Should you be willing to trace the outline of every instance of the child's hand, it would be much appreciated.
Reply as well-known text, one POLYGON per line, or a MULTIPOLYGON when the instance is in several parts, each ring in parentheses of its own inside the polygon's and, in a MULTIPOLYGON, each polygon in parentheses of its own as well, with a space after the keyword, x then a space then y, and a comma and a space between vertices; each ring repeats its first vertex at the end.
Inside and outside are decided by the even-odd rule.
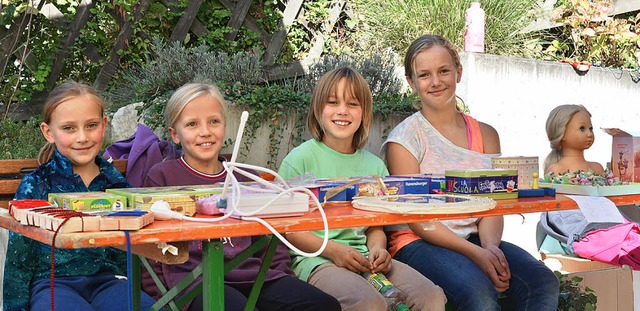
MULTIPOLYGON (((506 266, 503 266, 500 259, 494 254, 493 249, 479 248, 479 252, 474 256, 473 260, 490 280, 491 280, 495 288, 499 292, 505 292, 509 287, 510 273, 505 259, 504 262, 506 266)), ((497 247, 494 248, 498 249, 504 260, 504 255, 502 253, 497 247)))
POLYGON ((505 256, 502 251, 496 246, 486 246, 485 249, 489 250, 498 260, 498 265, 494 265, 497 263, 494 261, 492 261, 500 279, 504 281, 508 281, 511 276, 509 266, 505 256))
POLYGON ((367 272, 372 270, 372 265, 367 259, 367 258, 354 248, 350 246, 341 244, 342 243, 333 242, 331 245, 331 249, 327 256, 330 259, 339 267, 345 268, 355 273, 367 272))
POLYGON ((369 260, 372 265, 372 269, 370 272, 374 273, 377 272, 387 273, 391 268, 391 264, 392 260, 391 256, 387 250, 383 248, 375 247, 369 249, 369 260))

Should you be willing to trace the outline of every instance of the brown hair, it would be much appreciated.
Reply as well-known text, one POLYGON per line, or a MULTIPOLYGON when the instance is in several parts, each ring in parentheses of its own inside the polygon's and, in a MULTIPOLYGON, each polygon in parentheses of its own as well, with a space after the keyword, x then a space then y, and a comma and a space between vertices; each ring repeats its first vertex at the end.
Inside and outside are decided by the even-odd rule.
POLYGON ((415 39, 407 49, 404 60, 405 75, 413 80, 415 72, 415 59, 419 53, 423 52, 423 51, 435 46, 440 46, 446 48, 450 54, 454 62, 455 68, 460 68, 461 64, 460 57, 455 46, 449 41, 443 37, 438 35, 427 34, 415 39))
MULTIPOLYGON (((426 50, 435 46, 440 46, 447 49, 453 60, 454 65, 457 69, 462 67, 459 54, 455 46, 443 36, 428 34, 427 35, 423 35, 414 40, 407 49, 404 60, 405 76, 411 79, 415 84, 415 59, 417 55, 426 50)), ((413 103, 414 108, 420 111, 421 107, 420 101, 413 103)), ((456 96, 462 103, 463 106, 465 104, 460 97, 456 96)), ((456 106, 458 110, 463 111, 459 106, 460 103, 456 106)))
POLYGON ((307 125, 312 137, 319 141, 323 140, 324 132, 321 121, 322 113, 328 98, 334 94, 339 83, 342 79, 346 79, 352 95, 358 100, 362 108, 362 121, 353 138, 352 147, 356 150, 363 148, 368 138, 369 132, 373 119, 373 102, 370 87, 362 75, 355 70, 349 67, 339 67, 328 72, 323 75, 318 82, 313 91, 307 119, 307 125))
MULTIPOLYGON (((104 115, 104 111, 106 107, 106 103, 91 86, 82 82, 68 81, 53 89, 49 94, 44 104, 43 111, 43 123, 50 124, 52 114, 57 107, 64 102, 79 96, 88 96, 92 98, 94 102, 100 106, 102 115, 104 115)), ((47 142, 40 150, 38 157, 38 163, 41 164, 48 162, 52 157, 56 148, 54 143, 47 142)))

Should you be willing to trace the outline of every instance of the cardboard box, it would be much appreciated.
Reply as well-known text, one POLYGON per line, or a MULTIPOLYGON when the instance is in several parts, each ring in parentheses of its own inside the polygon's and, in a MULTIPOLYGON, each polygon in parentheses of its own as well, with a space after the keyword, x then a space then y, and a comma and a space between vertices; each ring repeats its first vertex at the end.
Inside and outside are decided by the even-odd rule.
POLYGON ((514 169, 508 170, 486 169, 484 170, 446 170, 445 175, 447 188, 447 192, 459 194, 478 195, 489 197, 495 199, 506 199, 517 198, 517 193, 518 185, 517 183, 518 171, 514 169))
POLYGON ((158 187, 132 188, 108 189, 105 191, 120 195, 126 198, 127 206, 133 209, 149 210, 152 204, 159 200, 163 200, 170 204, 171 210, 191 216, 195 214, 196 208, 195 203, 197 199, 222 192, 222 187, 218 187, 202 185, 194 186, 180 186, 158 187))
POLYGON ((579 283, 583 287, 588 287, 594 291, 597 298, 596 310, 640 311, 640 271, 634 271, 628 266, 617 266, 581 258, 559 255, 541 254, 543 260, 548 267, 553 270, 557 270, 563 273, 567 273, 569 277, 578 276, 584 279, 579 283))
POLYGON ((424 179, 429 180, 429 193, 434 194, 432 193, 446 192, 446 179, 444 175, 435 175, 430 173, 428 174, 421 174, 399 175, 390 175, 385 178, 401 178, 420 179, 418 180, 424 179))
MULTIPOLYGON (((326 194, 330 189, 344 185, 349 181, 341 182, 328 182, 318 181, 317 185, 307 186, 312 193, 317 197, 320 203, 324 203, 324 198, 326 194)), ((356 194, 356 185, 352 185, 328 199, 327 201, 351 201, 356 194)))
POLYGON ((518 157, 500 157, 492 158, 492 168, 497 169, 516 169, 518 172, 518 188, 520 189, 531 188, 533 181, 533 173, 539 173, 539 160, 537 156, 525 157, 527 156, 520 156, 518 157))
POLYGON ((126 204, 126 200, 123 196, 111 193, 103 192, 79 192, 75 193, 49 193, 48 197, 48 201, 52 204, 60 208, 70 210, 86 212, 97 211, 116 211, 123 210, 126 204))
MULTIPOLYGON (((411 177, 390 176, 382 178, 382 179, 390 195, 415 194, 426 194, 430 193, 430 178, 411 177)), ((377 196, 384 195, 384 192, 378 182, 373 180, 367 179, 357 184, 357 196, 377 196)))
POLYGON ((611 169, 614 175, 623 181, 636 182, 640 182, 640 133, 631 133, 615 128, 603 128, 604 131, 612 136, 612 154, 611 169))

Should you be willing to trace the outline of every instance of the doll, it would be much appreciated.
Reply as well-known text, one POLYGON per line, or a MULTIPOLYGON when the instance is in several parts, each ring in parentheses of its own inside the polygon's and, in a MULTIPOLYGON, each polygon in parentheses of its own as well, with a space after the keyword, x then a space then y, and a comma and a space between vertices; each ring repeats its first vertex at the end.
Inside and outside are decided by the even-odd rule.
POLYGON ((591 121, 591 115, 585 107, 581 105, 562 105, 553 109, 550 113, 546 122, 546 131, 552 150, 547 157, 544 163, 544 168, 545 174, 553 173, 556 175, 561 175, 568 171, 570 172, 583 171, 587 172, 591 171, 595 174, 603 174, 604 170, 603 166, 596 162, 590 162, 585 159, 584 155, 584 151, 592 146, 595 138, 591 121))

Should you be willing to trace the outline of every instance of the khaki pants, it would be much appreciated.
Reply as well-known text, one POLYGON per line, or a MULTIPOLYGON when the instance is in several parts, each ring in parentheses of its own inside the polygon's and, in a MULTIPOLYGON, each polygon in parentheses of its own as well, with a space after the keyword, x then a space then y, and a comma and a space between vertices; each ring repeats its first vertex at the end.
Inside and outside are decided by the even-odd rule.
MULTIPOLYGON (((338 299, 344 311, 360 310, 367 311, 387 311, 386 301, 379 292, 360 275, 352 272, 347 269, 338 267, 332 263, 325 263, 315 268, 307 282, 313 285, 338 299)), ((446 297, 443 290, 414 269, 399 261, 393 260, 391 269, 385 276, 399 289, 408 294, 410 300, 407 304, 414 304, 412 311, 423 310, 445 310, 446 297)))

